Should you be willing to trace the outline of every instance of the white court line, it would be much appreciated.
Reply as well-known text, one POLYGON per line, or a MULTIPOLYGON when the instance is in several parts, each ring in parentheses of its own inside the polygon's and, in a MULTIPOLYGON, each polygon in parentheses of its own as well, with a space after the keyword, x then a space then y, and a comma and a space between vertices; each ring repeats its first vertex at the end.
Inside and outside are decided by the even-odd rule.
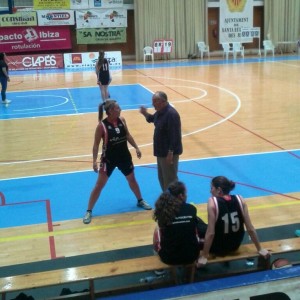
POLYGON ((67 91, 69 98, 76 113, 78 113, 78 110, 75 103, 73 96, 71 94, 70 89, 67 89, 67 91))
MULTIPOLYGON (((199 161, 203 160, 222 159, 222 158, 239 157, 250 156, 261 155, 279 153, 291 152, 300 151, 300 149, 293 149, 289 150, 280 150, 276 151, 258 152, 243 154, 228 155, 222 156, 209 157, 203 158, 204 157, 199 158, 180 160, 180 162, 199 161)), ((91 167, 90 169, 76 171, 72 171, 61 173, 53 173, 37 175, 33 175, 24 177, 20 177, 10 178, 0 179, 0 183, 2 181, 14 180, 19 179, 30 178, 34 178, 50 176, 81 173, 88 172, 94 172, 91 167)), ((79 156, 71 156, 58 158, 46 159, 46 161, 49 160, 55 160, 71 158, 83 157, 83 154, 79 156)), ((30 161, 18 162, 14 162, 11 164, 26 163, 45 161, 45 159, 42 159, 38 160, 30 161)), ((141 164, 135 164, 135 167, 140 167, 147 166, 156 165, 156 161, 155 163, 141 164)), ((87 155, 84 155, 85 156, 89 156, 92 158, 91 154, 87 155)), ((2 163, 5 164, 7 163, 2 163)))
MULTIPOLYGON (((159 77, 155 76, 151 76, 151 78, 155 78, 167 80, 173 80, 177 81, 184 82, 194 83, 198 85, 200 84, 218 89, 227 93, 233 97, 237 103, 235 110, 230 114, 219 121, 212 124, 203 128, 200 128, 196 130, 182 135, 183 138, 209 129, 213 127, 217 126, 229 119, 237 113, 241 106, 241 102, 239 97, 231 91, 221 87, 211 84, 203 82, 189 80, 174 78, 159 77)), ((60 160, 73 158, 88 157, 92 155, 90 154, 86 155, 81 155, 65 157, 51 158, 35 160, 20 161, 12 162, 8 162, 0 163, 0 165, 7 165, 20 164, 40 162, 45 161, 60 160)), ((194 102, 201 99, 207 95, 207 91, 200 88, 187 86, 168 85, 165 87, 182 87, 186 88, 195 89, 203 92, 203 95, 194 98, 174 101, 170 101, 170 103, 189 102, 194 102)), ((150 146, 154 143, 149 143, 138 146, 141 148, 150 146)), ((146 76, 126 75, 125 76, 144 77, 146 76)))
POLYGON ((300 68, 300 64, 296 65, 295 64, 291 64, 284 62, 278 62, 280 61, 277 62, 277 61, 273 63, 280 64, 287 66, 296 68, 300 68))
POLYGON ((60 98, 65 99, 65 101, 55 105, 49 106, 39 107, 24 109, 17 110, 15 109, 12 111, 16 111, 20 112, 25 111, 30 111, 46 109, 60 106, 65 104, 69 102, 69 99, 66 97, 54 95, 28 95, 24 96, 16 96, 16 98, 28 98, 29 96, 32 97, 47 97, 60 98))
MULTIPOLYGON (((174 78, 167 77, 153 76, 126 75, 125 76, 133 77, 132 76, 136 77, 140 77, 144 78, 147 77, 155 79, 164 79, 165 81, 169 80, 176 81, 192 83, 194 83, 198 85, 200 84, 214 88, 222 91, 229 94, 230 95, 234 98, 237 103, 237 105, 234 111, 226 117, 219 121, 208 126, 183 135, 183 137, 184 137, 204 131, 216 126, 217 126, 226 121, 235 115, 239 110, 241 106, 241 100, 236 94, 225 88, 215 85, 199 81, 195 81, 191 80, 174 78)), ((169 102, 173 104, 177 102, 188 102, 200 100, 202 98, 207 95, 207 91, 196 87, 185 86, 171 85, 165 84, 161 84, 167 88, 172 87, 177 87, 175 88, 181 87, 205 91, 205 95, 204 96, 188 99, 173 101, 169 100, 169 102)), ((152 145, 152 143, 150 144, 145 144, 139 147, 142 147, 152 145)))
MULTIPOLYGON (((17 90, 11 90, 7 92, 10 93, 17 93, 15 92, 22 93, 32 92, 45 91, 61 90, 74 89, 79 89, 92 88, 99 89, 99 87, 97 86, 82 86, 78 87, 74 86, 75 87, 71 87, 55 88, 43 89, 39 89, 21 90, 23 91, 17 90)), ((109 86, 129 86, 142 85, 138 83, 133 83, 131 84, 115 84, 117 85, 112 84, 109 86)), ((56 75, 60 75, 62 74, 58 74, 56 75)))

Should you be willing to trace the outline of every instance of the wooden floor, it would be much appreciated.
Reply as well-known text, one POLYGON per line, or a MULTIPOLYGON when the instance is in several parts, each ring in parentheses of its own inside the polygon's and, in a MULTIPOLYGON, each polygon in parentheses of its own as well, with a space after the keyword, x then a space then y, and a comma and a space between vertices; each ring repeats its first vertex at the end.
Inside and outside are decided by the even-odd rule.
MULTIPOLYGON (((232 155, 300 149, 300 59, 295 60, 267 61, 237 64, 230 63, 194 66, 161 67, 118 71, 113 74, 113 85, 139 83, 151 91, 162 90, 166 92, 169 98, 181 115, 184 139, 184 153, 181 158, 185 160, 232 155)), ((93 113, 79 115, 44 118, 19 119, 0 121, 0 162, 13 162, 10 164, 0 164, 0 179, 84 170, 91 168, 91 148, 98 115, 93 113), (13 163, 20 160, 31 161, 20 166, 13 163), (57 159, 49 161, 53 156, 57 159)), ((54 238, 57 257, 70 256, 151 244, 153 231, 155 224, 152 219, 152 212, 142 212, 95 218, 89 226, 83 225, 81 219, 61 222, 54 224, 53 232, 49 232, 46 224, 0 229, 0 266, 4 266, 49 259, 49 240, 54 238)), ((298 200, 285 198, 279 195, 255 198, 249 201, 250 211, 255 227, 260 228, 299 223, 300 208, 298 200)), ((94 71, 81 73, 18 75, 13 76, 9 85, 9 91, 37 90, 96 85, 94 71)), ((123 114, 135 139, 140 146, 143 153, 142 161, 133 160, 137 164, 155 163, 151 146, 153 126, 146 123, 138 111, 124 111, 123 114)), ((206 219, 206 205, 197 205, 200 216, 206 219)), ((298 192, 288 196, 300 199, 300 182, 298 192)), ((299 156, 294 163, 300 162, 299 156)))

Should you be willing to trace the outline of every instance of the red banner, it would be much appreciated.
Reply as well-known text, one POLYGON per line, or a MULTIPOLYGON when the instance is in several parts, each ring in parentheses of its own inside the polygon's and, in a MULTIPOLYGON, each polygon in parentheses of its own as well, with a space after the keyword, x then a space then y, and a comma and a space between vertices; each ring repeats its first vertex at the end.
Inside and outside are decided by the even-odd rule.
POLYGON ((35 26, 33 27, 12 27, 0 28, 0 52, 10 53, 17 52, 37 52, 47 50, 67 49, 71 49, 71 45, 70 30, 68 26, 35 26))
POLYGON ((63 54, 40 54, 38 55, 19 55, 11 56, 7 55, 6 58, 9 68, 9 70, 32 70, 49 69, 53 69, 64 68, 63 58, 63 54))

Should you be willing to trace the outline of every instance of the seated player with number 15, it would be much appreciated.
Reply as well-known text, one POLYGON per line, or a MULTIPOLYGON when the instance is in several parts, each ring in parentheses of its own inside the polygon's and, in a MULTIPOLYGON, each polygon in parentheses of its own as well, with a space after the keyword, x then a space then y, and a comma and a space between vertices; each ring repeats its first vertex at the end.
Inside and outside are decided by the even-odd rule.
POLYGON ((269 258, 270 254, 268 250, 262 249, 255 229, 250 219, 246 203, 240 195, 231 195, 230 191, 234 189, 235 183, 223 176, 217 176, 212 179, 211 184, 211 191, 212 197, 209 198, 207 207, 208 215, 208 225, 205 237, 203 251, 200 251, 200 255, 197 262, 197 267, 205 266, 210 253, 223 256, 237 250, 241 244, 243 240, 245 232, 245 227, 259 254, 265 258, 269 258))

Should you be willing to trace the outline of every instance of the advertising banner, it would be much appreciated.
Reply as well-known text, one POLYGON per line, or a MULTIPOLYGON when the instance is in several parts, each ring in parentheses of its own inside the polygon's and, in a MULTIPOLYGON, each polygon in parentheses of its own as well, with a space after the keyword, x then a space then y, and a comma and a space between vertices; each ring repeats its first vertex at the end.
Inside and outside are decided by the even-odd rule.
POLYGON ((74 25, 75 23, 74 11, 72 10, 55 10, 51 11, 47 10, 40 10, 38 11, 37 12, 38 22, 39 26, 53 26, 70 25, 74 25))
MULTIPOLYGON (((98 59, 99 53, 97 52, 88 52, 84 53, 68 53, 64 54, 64 64, 66 69, 80 70, 81 69, 94 69, 96 63, 98 59)), ((107 58, 111 70, 117 70, 122 68, 122 62, 121 51, 107 51, 109 52, 105 52, 105 57, 107 58)))
POLYGON ((220 18, 219 39, 219 43, 228 42, 241 42, 242 36, 241 29, 244 27, 249 28, 253 28, 253 0, 225 0, 220 2, 220 18))
POLYGON ((153 52, 157 54, 159 53, 160 54, 171 53, 172 51, 173 44, 173 40, 172 39, 162 40, 164 39, 160 39, 158 40, 154 40, 153 45, 153 52))
POLYGON ((241 27, 241 41, 244 43, 249 43, 253 42, 253 38, 258 38, 259 40, 259 46, 260 44, 260 27, 256 27, 250 28, 243 27, 242 29, 241 27))
POLYGON ((40 54, 38 55, 24 55, 6 56, 6 60, 8 64, 10 70, 34 70, 49 69, 53 69, 64 68, 63 59, 63 55, 61 54, 40 54))
POLYGON ((89 3, 89 1, 93 1, 91 0, 69 0, 72 2, 70 4, 70 8, 75 10, 80 9, 85 9, 90 8, 89 3))
POLYGON ((76 10, 76 23, 77 29, 84 28, 92 28, 123 27, 127 27, 127 9, 99 9, 97 10, 76 10))
POLYGON ((123 0, 69 0, 71 1, 70 6, 70 8, 75 10, 79 9, 96 8, 118 8, 123 7, 123 0))
POLYGON ((76 33, 77 39, 77 44, 103 44, 122 43, 126 43, 126 28, 106 28, 90 29, 86 28, 88 29, 78 29, 76 33))
POLYGON ((89 7, 92 8, 118 8, 123 7, 123 0, 89 0, 89 7))
POLYGON ((37 24, 37 19, 36 12, 30 11, 25 11, 23 12, 19 12, 12 14, 8 14, 0 15, 0 27, 8 27, 27 26, 36 26, 37 24))
POLYGON ((70 31, 69 27, 63 26, 52 27, 46 26, 47 27, 41 26, 37 27, 25 27, 3 28, 0 27, 0 52, 12 53, 13 52, 28 52, 58 49, 71 49, 71 44, 70 31))
MULTIPOLYGON (((33 2, 33 6, 35 10, 39 10, 56 9, 70 9, 70 1, 72 0, 34 0, 33 2)), ((88 2, 87 0, 84 1, 88 2)))

